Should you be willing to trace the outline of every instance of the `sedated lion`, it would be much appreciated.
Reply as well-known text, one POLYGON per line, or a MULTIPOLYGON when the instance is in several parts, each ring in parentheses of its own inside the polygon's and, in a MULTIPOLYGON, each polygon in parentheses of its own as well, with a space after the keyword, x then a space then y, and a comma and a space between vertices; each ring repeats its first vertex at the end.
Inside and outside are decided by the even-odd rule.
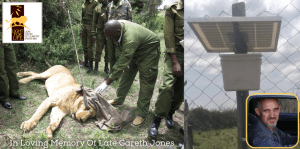
POLYGON ((32 80, 37 79, 46 79, 45 84, 46 89, 49 97, 44 100, 30 119, 26 121, 21 124, 21 128, 25 131, 29 131, 35 127, 37 123, 50 107, 52 107, 52 111, 50 115, 50 124, 46 130, 47 138, 51 139, 53 133, 57 128, 65 115, 71 115, 80 121, 86 121, 90 117, 95 117, 96 111, 89 105, 88 105, 90 109, 88 110, 85 109, 84 99, 82 94, 75 92, 80 86, 75 80, 70 71, 62 65, 57 65, 50 68, 44 72, 39 74, 34 72, 21 72, 17 73, 18 77, 30 76, 19 80, 19 83, 24 84, 32 80))

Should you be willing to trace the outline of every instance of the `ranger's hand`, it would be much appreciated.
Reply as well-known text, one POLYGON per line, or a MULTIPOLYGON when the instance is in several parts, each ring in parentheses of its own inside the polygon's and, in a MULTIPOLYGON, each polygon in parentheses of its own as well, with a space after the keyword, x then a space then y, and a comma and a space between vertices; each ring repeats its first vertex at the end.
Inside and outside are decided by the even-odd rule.
POLYGON ((95 89, 97 93, 100 93, 101 94, 104 90, 108 88, 109 85, 106 84, 106 81, 105 81, 95 89))
POLYGON ((113 79, 112 81, 109 77, 106 81, 106 84, 109 85, 113 82, 113 79))
POLYGON ((102 19, 105 20, 106 20, 106 16, 104 12, 101 16, 102 19))
POLYGON ((174 61, 176 62, 173 62, 173 75, 179 77, 177 76, 182 76, 183 75, 180 64, 179 65, 178 61, 174 61))

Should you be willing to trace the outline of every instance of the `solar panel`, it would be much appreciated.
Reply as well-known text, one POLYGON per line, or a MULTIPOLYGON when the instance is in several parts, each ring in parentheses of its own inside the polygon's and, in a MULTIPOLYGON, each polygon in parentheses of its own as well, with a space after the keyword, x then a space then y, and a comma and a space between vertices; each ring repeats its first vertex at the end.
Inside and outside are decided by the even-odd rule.
POLYGON ((205 18, 188 18, 187 21, 189 25, 192 29, 208 53, 209 52, 234 52, 234 48, 236 47, 236 43, 240 43, 244 44, 247 52, 274 52, 277 50, 277 46, 280 28, 281 23, 281 19, 280 15, 275 17, 243 17, 205 18))

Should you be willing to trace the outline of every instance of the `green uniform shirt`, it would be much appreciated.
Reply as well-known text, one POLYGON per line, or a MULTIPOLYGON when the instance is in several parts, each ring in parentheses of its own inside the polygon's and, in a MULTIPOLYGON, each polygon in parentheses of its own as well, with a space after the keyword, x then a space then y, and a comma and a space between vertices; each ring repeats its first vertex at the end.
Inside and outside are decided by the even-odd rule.
MULTIPOLYGON (((113 51, 111 57, 113 57, 114 61, 114 62, 110 61, 113 66, 112 69, 112 73, 109 77, 110 79, 115 80, 121 77, 123 71, 126 67, 131 61, 133 58, 137 61, 141 60, 150 53, 150 52, 155 49, 148 48, 155 44, 159 42, 157 35, 148 29, 140 25, 124 20, 118 20, 121 24, 122 28, 122 32, 121 41, 119 46, 113 49, 109 49, 107 50, 113 51)), ((118 42, 113 42, 114 45, 118 44, 118 42)))
MULTIPOLYGON (((1 19, 0 26, 0 31, 2 34, 2 2, 0 5, 0 10, 1 14, 0 19, 1 19)), ((2 39, 0 40, 2 41, 2 39)), ((2 43, 3 42, 1 42, 1 43, 2 43)))
POLYGON ((92 25, 93 16, 95 7, 99 4, 98 1, 99 0, 89 0, 85 1, 82 5, 82 22, 81 26, 86 25, 92 25))
POLYGON ((95 35, 96 33, 96 32, 101 34, 102 32, 103 34, 103 29, 106 22, 106 19, 103 19, 101 16, 101 15, 106 13, 106 6, 102 5, 104 4, 100 4, 97 6, 96 7, 94 11, 92 26, 92 35, 95 35), (97 27, 97 32, 96 30, 97 27))
POLYGON ((165 19, 164 32, 164 36, 166 48, 166 52, 169 53, 176 53, 175 46, 176 45, 180 45, 179 41, 183 40, 184 38, 184 32, 183 28, 184 24, 184 8, 182 4, 181 0, 178 0, 178 1, 171 5, 166 8, 165 19))
POLYGON ((107 14, 108 20, 127 20, 132 21, 132 9, 130 3, 126 0, 119 0, 119 1, 115 3, 114 1, 108 4, 107 10, 107 14))

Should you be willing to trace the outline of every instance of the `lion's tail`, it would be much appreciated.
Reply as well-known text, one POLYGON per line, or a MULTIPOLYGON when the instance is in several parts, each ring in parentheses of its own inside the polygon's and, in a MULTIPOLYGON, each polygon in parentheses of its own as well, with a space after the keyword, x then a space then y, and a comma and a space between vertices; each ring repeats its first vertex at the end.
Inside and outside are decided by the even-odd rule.
POLYGON ((44 60, 46 64, 50 67, 52 67, 48 61, 47 62, 46 55, 49 55, 49 51, 46 51, 43 56, 44 56, 44 60))

